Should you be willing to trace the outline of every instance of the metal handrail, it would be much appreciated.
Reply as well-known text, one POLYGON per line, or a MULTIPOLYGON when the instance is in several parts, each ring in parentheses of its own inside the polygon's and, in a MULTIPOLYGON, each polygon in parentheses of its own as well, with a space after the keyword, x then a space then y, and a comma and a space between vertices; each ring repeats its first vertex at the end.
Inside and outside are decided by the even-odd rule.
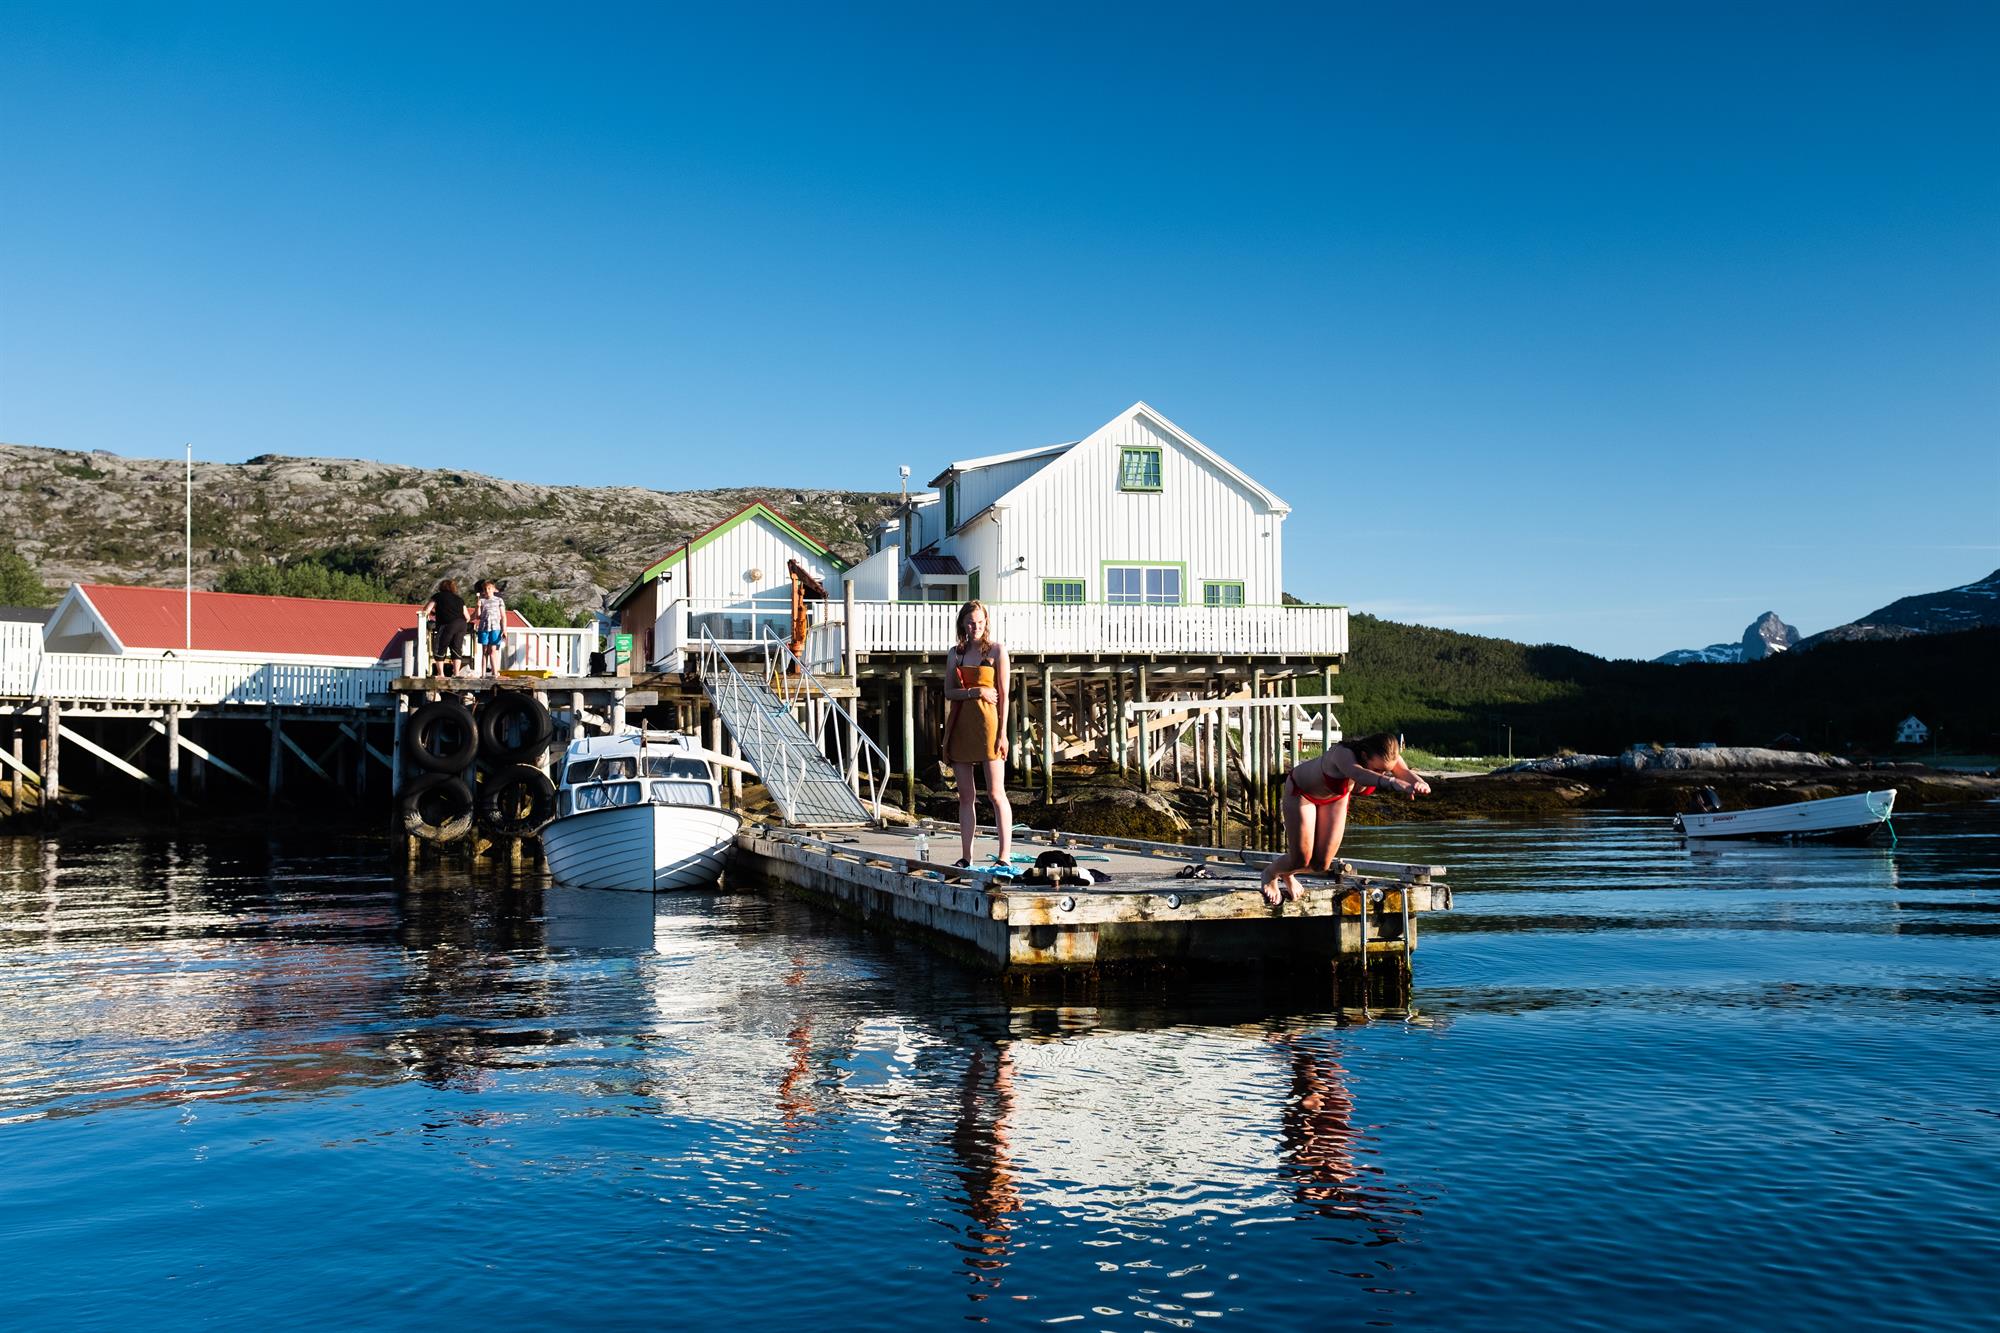
POLYGON ((820 710, 814 741, 822 741, 825 725, 824 711, 831 711, 843 725, 835 728, 836 743, 844 749, 841 770, 851 785, 857 785, 864 762, 869 781, 871 803, 878 823, 882 817, 881 790, 889 770, 889 758, 885 750, 864 730, 857 717, 835 698, 806 663, 790 647, 789 641, 778 639, 767 624, 761 637, 767 683, 775 678, 782 683, 775 691, 783 701, 806 705, 809 713, 820 710), (791 692, 795 681, 800 689, 795 701, 791 692), (789 669, 796 666, 796 677, 789 669))
MULTIPOLYGON (((716 693, 718 710, 749 719, 750 736, 738 735, 739 745, 776 757, 786 738, 771 725, 763 702, 751 691, 749 683, 723 650, 721 644, 704 628, 699 639, 700 669, 705 684, 716 693)), ((803 696, 796 700, 770 693, 789 709, 805 703, 810 720, 815 705, 835 707, 846 725, 835 732, 841 747, 842 763, 839 772, 851 789, 858 789, 860 774, 853 742, 857 735, 873 753, 867 765, 868 800, 878 823, 882 817, 882 789, 886 781, 886 753, 860 730, 859 722, 827 694, 823 685, 813 676, 810 684, 822 696, 817 701, 803 696), (879 768, 873 760, 878 755, 882 762, 879 768)), ((759 773, 787 818, 796 819, 790 783, 795 776, 802 785, 806 776, 806 761, 801 755, 798 774, 759 773)), ((823 712, 815 731, 806 731, 806 739, 816 745, 824 744, 823 712)), ((767 673, 772 660, 768 649, 763 655, 767 673)))

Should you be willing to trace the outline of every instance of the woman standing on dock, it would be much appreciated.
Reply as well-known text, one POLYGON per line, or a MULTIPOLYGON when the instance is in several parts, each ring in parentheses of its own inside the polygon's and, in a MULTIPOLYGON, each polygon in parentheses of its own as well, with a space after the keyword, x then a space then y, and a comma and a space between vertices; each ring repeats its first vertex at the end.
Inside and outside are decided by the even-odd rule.
POLYGON ((944 755, 952 766, 959 795, 962 853, 958 866, 971 866, 977 829, 975 775, 983 770, 999 833, 999 847, 992 864, 1005 869, 1010 865, 1012 810, 1004 790, 1005 712, 1008 696, 1008 661, 1005 647, 990 641, 988 613, 977 600, 964 603, 957 616, 958 641, 946 654, 945 698, 947 702, 944 755))
POLYGON ((457 664, 465 657, 464 642, 468 629, 466 606, 457 589, 455 580, 448 578, 442 580, 421 613, 432 623, 433 637, 432 654, 438 675, 447 677, 454 676, 457 664))
POLYGON ((1287 775, 1283 790, 1283 810, 1288 850, 1265 869, 1260 890, 1269 905, 1298 900, 1304 895, 1295 875, 1304 868, 1323 875, 1331 866, 1343 839, 1350 800, 1384 786, 1411 797, 1431 792, 1429 785, 1403 762, 1398 740, 1385 732, 1329 746, 1321 756, 1297 765, 1287 775))

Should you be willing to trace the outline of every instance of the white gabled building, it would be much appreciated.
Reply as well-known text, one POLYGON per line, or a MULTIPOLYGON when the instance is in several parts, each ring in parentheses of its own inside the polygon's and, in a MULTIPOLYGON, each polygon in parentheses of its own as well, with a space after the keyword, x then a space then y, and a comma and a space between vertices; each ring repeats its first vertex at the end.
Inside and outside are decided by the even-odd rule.
POLYGON ((969 596, 996 603, 1132 606, 1277 606, 1282 600, 1282 526, 1290 508, 1281 498, 1142 401, 1078 441, 953 462, 931 481, 935 494, 918 497, 883 539, 904 549, 898 591, 906 600, 958 600, 969 596))
POLYGON ((839 599, 847 563, 768 504, 758 500, 663 554, 611 600, 609 610, 619 617, 620 631, 632 634, 638 662, 678 668, 682 651, 705 632, 726 643, 754 644, 769 627, 782 639, 789 634, 794 563, 833 599, 839 599))
POLYGON ((1895 740, 1895 744, 1920 745, 1929 740, 1929 728, 1914 715, 1909 715, 1900 723, 1895 740))

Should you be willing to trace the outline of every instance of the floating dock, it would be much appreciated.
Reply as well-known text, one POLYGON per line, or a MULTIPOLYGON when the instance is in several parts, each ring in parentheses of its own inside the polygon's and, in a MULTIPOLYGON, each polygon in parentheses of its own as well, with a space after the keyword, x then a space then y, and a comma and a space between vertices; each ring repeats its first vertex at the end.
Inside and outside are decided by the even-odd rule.
MULTIPOLYGON (((1108 881, 1087 886, 1031 884, 978 869, 959 869, 918 857, 917 828, 816 832, 760 826, 740 833, 736 846, 744 869, 871 923, 912 932, 964 960, 1013 980, 1166 968, 1196 970, 1256 967, 1269 971, 1407 983, 1421 913, 1451 908, 1452 895, 1439 866, 1343 860, 1337 876, 1306 877, 1304 899, 1271 907, 1258 892, 1261 870, 1275 854, 1024 830, 1015 835, 1016 855, 1062 848, 1108 881)), ((933 853, 957 845, 958 827, 923 821, 933 853)))

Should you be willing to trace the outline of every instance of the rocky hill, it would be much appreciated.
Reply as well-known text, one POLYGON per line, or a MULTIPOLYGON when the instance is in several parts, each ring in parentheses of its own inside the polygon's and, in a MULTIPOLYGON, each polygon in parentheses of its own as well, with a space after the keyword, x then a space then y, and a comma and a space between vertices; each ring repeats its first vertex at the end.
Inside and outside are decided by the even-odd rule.
POLYGON ((1950 633, 2000 624, 2000 569, 1977 582, 1950 589, 1902 598, 1848 623, 1814 635, 1799 643, 1802 649, 1826 643, 1893 639, 1925 634, 1950 633))
POLYGON ((1775 612, 1767 612, 1750 624, 1738 642, 1713 644, 1701 649, 1674 650, 1652 660, 1669 665, 1683 665, 1696 662, 1711 663, 1758 661, 1796 646, 1802 641, 1797 628, 1785 623, 1775 612))
MULTIPOLYGON (((848 560, 861 558, 864 527, 888 513, 894 494, 748 488, 685 492, 529 484, 476 474, 343 459, 263 456, 241 464, 195 463, 193 517, 195 586, 211 589, 232 567, 312 559, 375 577, 400 597, 418 601, 444 575, 507 579, 511 596, 533 592, 571 609, 593 609, 669 549, 760 498, 848 560)), ((183 462, 0 444, 0 541, 29 559, 51 587, 88 580, 178 586, 183 572, 183 462)))

